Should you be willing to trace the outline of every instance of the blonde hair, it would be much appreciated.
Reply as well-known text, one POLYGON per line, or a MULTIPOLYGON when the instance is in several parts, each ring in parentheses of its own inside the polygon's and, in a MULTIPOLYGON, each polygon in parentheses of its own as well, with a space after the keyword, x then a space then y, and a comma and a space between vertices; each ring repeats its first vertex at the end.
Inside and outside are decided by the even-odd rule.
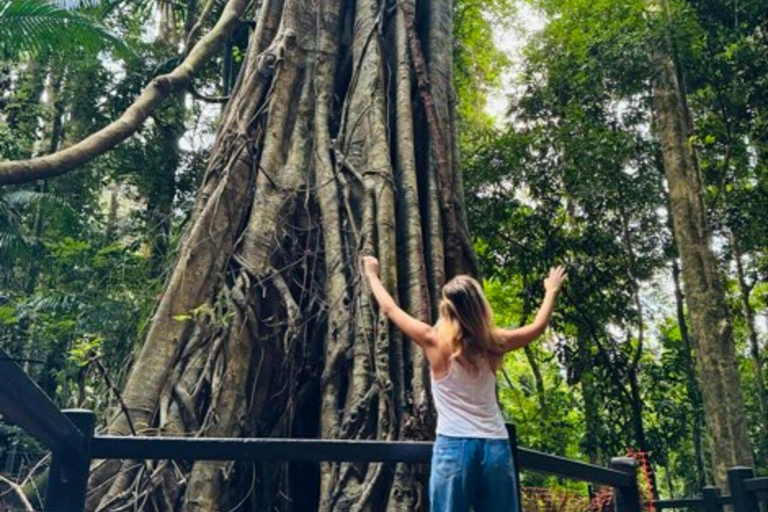
POLYGON ((450 341, 455 357, 461 357, 462 362, 466 363, 471 373, 478 373, 483 363, 488 363, 494 371, 499 363, 503 353, 494 335, 493 313, 490 305, 478 281, 467 275, 458 275, 451 280, 443 287, 439 310, 440 321, 438 325, 439 336, 450 341))

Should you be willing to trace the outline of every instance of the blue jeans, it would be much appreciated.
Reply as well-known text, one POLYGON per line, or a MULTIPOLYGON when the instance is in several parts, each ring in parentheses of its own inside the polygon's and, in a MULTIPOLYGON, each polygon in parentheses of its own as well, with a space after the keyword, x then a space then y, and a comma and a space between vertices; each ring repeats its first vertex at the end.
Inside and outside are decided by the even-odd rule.
POLYGON ((429 493, 432 512, 469 512, 471 506, 477 512, 518 512, 516 475, 509 440, 503 439, 455 438, 443 436, 438 436, 433 449, 429 493))

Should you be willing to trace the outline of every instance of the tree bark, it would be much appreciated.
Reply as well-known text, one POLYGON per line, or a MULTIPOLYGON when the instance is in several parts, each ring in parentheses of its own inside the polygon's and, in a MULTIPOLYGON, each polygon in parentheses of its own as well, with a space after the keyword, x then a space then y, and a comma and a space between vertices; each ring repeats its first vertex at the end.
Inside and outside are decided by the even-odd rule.
MULTIPOLYGON (((396 440, 432 437, 433 421, 424 355, 392 328, 373 305, 358 273, 359 256, 366 252, 379 256, 385 286, 420 319, 433 321, 434 300, 445 277, 473 267, 473 257, 464 247, 449 260, 444 257, 449 224, 467 235, 457 203, 462 195, 455 156, 443 167, 431 164, 433 155, 443 150, 431 133, 451 134, 451 81, 433 89, 418 73, 451 68, 451 34, 433 34, 450 28, 451 1, 417 3, 406 0, 396 10, 377 0, 339 1, 264 0, 240 75, 224 113, 188 228, 166 286, 122 394, 129 416, 117 410, 107 430, 111 434, 238 436, 317 436, 328 438, 396 440), (447 106, 445 115, 423 116, 430 103, 447 106), (452 185, 451 203, 435 202, 448 182, 452 185), (428 56, 421 55, 416 46, 436 38, 428 56), (442 23, 412 23, 438 15, 442 23)), ((130 505, 146 511, 227 511, 239 506, 249 510, 292 510, 298 497, 295 481, 319 494, 316 505, 323 511, 425 510, 423 475, 405 465, 323 464, 319 475, 299 465, 274 464, 256 472, 249 465, 202 461, 187 467, 147 462, 111 462, 93 467, 88 510, 117 510, 130 505)))
POLYGON ((753 461, 736 359, 734 341, 715 255, 710 244, 710 235, 695 154, 690 141, 691 129, 684 93, 680 85, 677 70, 669 50, 666 46, 658 51, 656 57, 657 69, 653 81, 654 111, 661 144, 664 167, 669 189, 669 201, 674 222, 674 233, 682 262, 682 273, 689 309, 708 433, 712 441, 712 451, 715 480, 718 485, 726 486, 726 468, 736 465, 752 465, 753 461))

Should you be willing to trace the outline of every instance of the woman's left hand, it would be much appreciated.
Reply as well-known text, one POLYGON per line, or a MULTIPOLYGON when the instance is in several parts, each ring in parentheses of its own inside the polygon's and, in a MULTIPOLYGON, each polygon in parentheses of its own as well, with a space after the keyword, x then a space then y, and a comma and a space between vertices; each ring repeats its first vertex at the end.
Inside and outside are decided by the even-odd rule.
POLYGON ((567 277, 567 273, 565 267, 559 266, 551 269, 548 277, 544 281, 544 286, 547 292, 555 293, 559 292, 564 282, 567 277))

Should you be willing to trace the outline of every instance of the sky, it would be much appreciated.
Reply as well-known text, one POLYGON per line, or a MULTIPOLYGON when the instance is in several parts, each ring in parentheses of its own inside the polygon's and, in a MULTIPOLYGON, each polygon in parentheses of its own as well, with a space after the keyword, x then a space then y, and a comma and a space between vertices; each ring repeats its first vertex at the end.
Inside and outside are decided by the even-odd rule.
POLYGON ((522 69, 523 58, 522 51, 529 40, 545 27, 546 21, 543 15, 528 4, 520 2, 515 18, 506 26, 494 26, 494 42, 497 47, 509 55, 512 65, 502 78, 502 86, 489 94, 488 100, 485 111, 500 123, 504 121, 510 94, 513 94, 519 84, 517 79, 522 69))

